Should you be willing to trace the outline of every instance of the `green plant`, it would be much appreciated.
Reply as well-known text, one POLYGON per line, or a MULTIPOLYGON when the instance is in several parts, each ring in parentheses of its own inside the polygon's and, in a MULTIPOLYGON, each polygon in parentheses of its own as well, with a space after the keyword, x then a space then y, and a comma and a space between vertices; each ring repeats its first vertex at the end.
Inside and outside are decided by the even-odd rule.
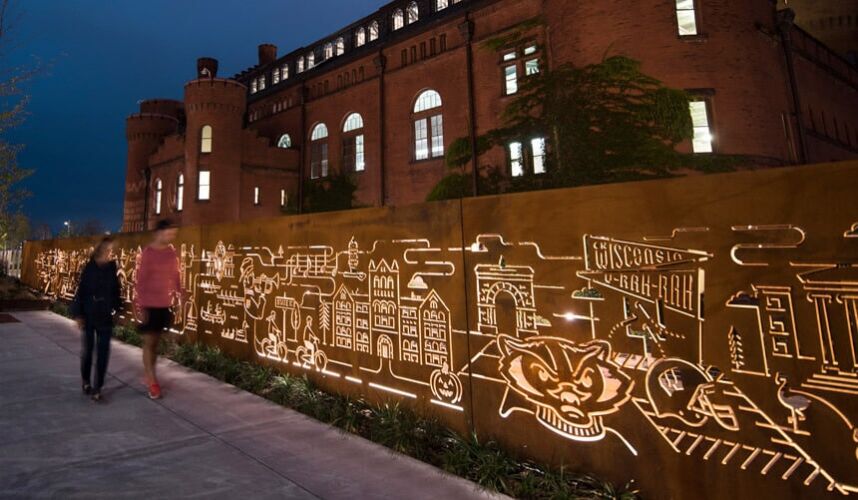
POLYGON ((304 212, 310 213, 354 209, 354 196, 357 189, 357 183, 353 176, 345 173, 337 173, 323 179, 313 179, 305 181, 304 188, 304 212))
POLYGON ((51 303, 50 308, 51 311, 62 316, 69 318, 71 317, 71 312, 69 306, 65 302, 59 301, 55 301, 51 303))

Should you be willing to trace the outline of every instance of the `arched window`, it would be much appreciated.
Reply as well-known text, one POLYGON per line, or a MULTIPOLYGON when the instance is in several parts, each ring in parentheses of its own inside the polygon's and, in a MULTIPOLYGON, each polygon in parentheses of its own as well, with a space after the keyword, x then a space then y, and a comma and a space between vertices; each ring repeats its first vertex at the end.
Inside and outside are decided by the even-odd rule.
POLYGON ((355 47, 359 47, 363 46, 366 42, 366 32, 365 28, 361 27, 356 31, 355 40, 355 47))
POLYGON ((400 9, 396 9, 392 16, 392 24, 393 30, 401 29, 404 25, 404 12, 400 9))
POLYGON ((339 37, 336 41, 334 47, 334 55, 337 56, 341 55, 345 53, 345 41, 343 37, 339 37))
POLYGON ((282 148, 287 149, 292 147, 292 143, 291 136, 287 133, 282 135, 278 141, 277 146, 278 148, 282 148))
POLYGON ((184 175, 180 173, 177 179, 176 188, 176 210, 180 213, 183 209, 184 187, 184 175))
POLYGON ((324 123, 320 123, 314 127, 311 136, 311 160, 310 171, 312 179, 320 178, 328 176, 328 129, 324 123))
POLYGON ((418 5, 416 1, 412 1, 408 6, 406 10, 406 18, 407 24, 411 24, 418 21, 419 17, 419 10, 418 5))
POLYGON ((212 153, 213 137, 213 131, 211 125, 204 125, 201 130, 200 153, 212 153))
POLYGON ((377 40, 379 37, 379 25, 377 21, 374 21, 370 24, 369 29, 369 36, 368 40, 371 42, 377 40))
POLYGON ((419 95, 415 103, 413 112, 414 130, 414 160, 421 160, 442 157, 444 153, 443 118, 441 111, 442 103, 441 96, 435 90, 426 90, 419 95))
POLYGON ((344 123, 343 130, 343 163, 346 172, 360 172, 365 170, 365 137, 363 133, 364 122, 361 115, 357 113, 353 113, 348 115, 344 123))
POLYGON ((334 55, 334 48, 333 44, 329 42, 325 45, 324 50, 324 57, 326 60, 332 58, 334 55))
POLYGON ((155 188, 155 214, 160 215, 161 213, 162 203, 163 183, 161 179, 156 179, 155 188))
POLYGON ((306 57, 307 62, 306 65, 306 69, 312 69, 315 65, 315 53, 311 52, 306 57))

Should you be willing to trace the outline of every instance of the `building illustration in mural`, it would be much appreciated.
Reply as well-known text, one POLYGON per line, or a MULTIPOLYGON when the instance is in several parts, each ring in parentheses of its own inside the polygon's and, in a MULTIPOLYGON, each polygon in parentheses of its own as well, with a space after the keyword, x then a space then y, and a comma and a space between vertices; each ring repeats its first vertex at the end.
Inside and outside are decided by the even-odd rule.
MULTIPOLYGON (((717 306, 732 324, 721 332, 707 326, 707 274, 714 258, 728 259, 736 269, 764 268, 780 252, 799 251, 806 235, 801 227, 742 227, 733 233, 783 232, 786 242, 761 245, 737 244, 728 255, 682 245, 682 241, 707 238, 710 228, 679 228, 666 238, 641 235, 634 240, 583 234, 570 255, 548 256, 537 242, 507 241, 501 234, 482 234, 461 247, 441 248, 424 239, 361 241, 353 237, 343 246, 244 246, 221 240, 209 249, 183 242, 179 252, 183 282, 192 294, 187 303, 175 303, 175 332, 251 347, 256 356, 283 367, 341 380, 362 388, 433 405, 439 411, 463 412, 471 390, 496 394, 499 404, 491 409, 501 421, 534 423, 574 447, 614 441, 634 458, 647 443, 628 431, 630 422, 653 430, 663 447, 683 457, 808 485, 820 483, 832 493, 858 494, 858 435, 854 410, 858 396, 858 264, 804 263, 790 256, 784 263, 792 280, 776 282, 745 282, 717 306), (465 280, 471 297, 451 295, 456 279, 465 280), (459 313, 470 314, 472 327, 466 327, 459 313)), ((43 292, 67 299, 74 293, 77 272, 89 251, 48 249, 35 256, 36 277, 43 292)), ((139 247, 118 249, 121 279, 130 302, 139 247)), ((854 238, 855 227, 843 236, 854 238)))

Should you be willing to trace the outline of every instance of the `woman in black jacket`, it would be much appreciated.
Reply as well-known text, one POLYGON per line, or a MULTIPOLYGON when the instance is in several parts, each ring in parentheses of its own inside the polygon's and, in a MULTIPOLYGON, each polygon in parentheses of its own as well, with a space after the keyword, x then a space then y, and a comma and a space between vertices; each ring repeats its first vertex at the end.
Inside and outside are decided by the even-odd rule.
POLYGON ((96 246, 91 258, 82 271, 79 285, 72 306, 72 316, 83 330, 81 360, 82 389, 85 394, 90 395, 95 402, 102 400, 101 392, 109 359, 110 343, 113 326, 113 314, 121 309, 122 304, 116 263, 112 258, 113 240, 107 236, 96 246), (95 384, 91 386, 90 379, 94 347, 96 351, 96 373, 95 384))

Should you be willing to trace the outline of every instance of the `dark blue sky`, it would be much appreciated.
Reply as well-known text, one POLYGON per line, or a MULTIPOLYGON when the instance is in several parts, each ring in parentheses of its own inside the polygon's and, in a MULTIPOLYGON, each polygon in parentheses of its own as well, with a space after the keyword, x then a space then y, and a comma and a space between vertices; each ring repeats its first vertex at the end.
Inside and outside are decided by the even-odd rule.
POLYGON ((10 140, 26 144, 19 163, 37 171, 25 184, 34 193, 24 207, 34 226, 44 222, 59 230, 65 220, 101 219, 107 229, 116 230, 121 224, 126 148, 123 119, 136 110, 138 99, 157 98, 182 98, 183 84, 195 76, 195 61, 198 56, 211 56, 220 60, 220 76, 229 76, 256 63, 258 44, 268 42, 278 45, 280 55, 328 34, 379 8, 384 0, 17 0, 22 16, 14 31, 15 50, 0 60, 3 66, 40 63, 48 67, 30 86, 31 102, 27 122, 8 135, 10 140))

